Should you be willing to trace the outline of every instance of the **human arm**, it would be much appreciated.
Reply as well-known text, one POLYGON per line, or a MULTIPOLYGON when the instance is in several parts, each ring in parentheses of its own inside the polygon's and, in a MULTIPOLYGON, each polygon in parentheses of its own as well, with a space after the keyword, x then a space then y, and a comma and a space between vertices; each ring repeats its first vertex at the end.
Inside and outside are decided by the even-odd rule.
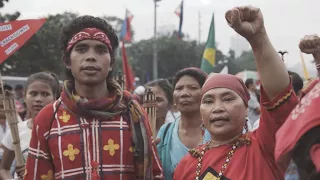
POLYGON ((284 90, 286 89, 290 82, 288 73, 284 64, 277 52, 272 45, 266 32, 264 25, 263 17, 260 9, 250 6, 245 6, 243 7, 236 7, 231 10, 227 11, 226 16, 227 21, 232 28, 238 33, 248 40, 252 48, 258 72, 259 72, 260 80, 265 90, 265 92, 269 99, 273 99, 284 90))
POLYGON ((0 167, 0 179, 13 179, 12 175, 10 171, 11 166, 13 161, 15 157, 14 151, 11 150, 4 146, 3 147, 3 154, 0 167))
POLYGON ((291 112, 298 102, 298 98, 293 91, 291 83, 290 83, 285 90, 272 100, 269 100, 262 86, 261 89, 261 114, 259 124, 259 128, 255 132, 256 137, 265 156, 270 158, 270 159, 274 160, 274 154, 276 137, 276 133, 284 123, 291 112))
POLYGON ((299 47, 301 51, 302 52, 308 54, 312 54, 314 58, 317 63, 320 63, 320 37, 316 35, 306 35, 305 37, 300 40, 299 47))
POLYGON ((308 54, 312 54, 314 58, 318 72, 318 77, 320 74, 319 75, 320 69, 320 37, 316 35, 308 35, 301 39, 301 40, 299 44, 299 49, 300 47, 301 52, 308 54))

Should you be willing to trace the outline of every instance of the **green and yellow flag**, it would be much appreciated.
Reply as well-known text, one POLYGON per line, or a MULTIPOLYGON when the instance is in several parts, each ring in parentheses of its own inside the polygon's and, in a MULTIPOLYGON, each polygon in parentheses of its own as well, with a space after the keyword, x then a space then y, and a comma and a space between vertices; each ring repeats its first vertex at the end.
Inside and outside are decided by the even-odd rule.
POLYGON ((203 54, 201 65, 201 68, 204 72, 209 73, 213 72, 214 67, 216 62, 216 51, 215 34, 214 18, 214 14, 213 14, 211 23, 208 38, 206 44, 205 50, 203 54))

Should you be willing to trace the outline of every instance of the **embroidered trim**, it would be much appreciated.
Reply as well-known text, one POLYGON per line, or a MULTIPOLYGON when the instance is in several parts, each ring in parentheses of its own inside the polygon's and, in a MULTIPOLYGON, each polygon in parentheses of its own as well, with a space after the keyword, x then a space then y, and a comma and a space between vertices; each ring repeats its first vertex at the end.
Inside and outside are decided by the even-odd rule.
POLYGON ((291 96, 293 92, 292 88, 287 94, 283 96, 275 103, 271 106, 265 108, 269 111, 271 111, 276 109, 286 102, 291 96))

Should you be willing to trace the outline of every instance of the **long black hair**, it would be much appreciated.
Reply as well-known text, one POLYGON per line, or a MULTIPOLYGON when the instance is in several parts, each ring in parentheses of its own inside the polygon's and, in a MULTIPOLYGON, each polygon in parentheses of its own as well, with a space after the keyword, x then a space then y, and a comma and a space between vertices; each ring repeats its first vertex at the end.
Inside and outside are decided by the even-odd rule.
POLYGON ((311 147, 316 144, 320 144, 320 126, 318 126, 313 128, 303 135, 297 143, 293 150, 292 157, 294 161, 297 166, 299 174, 301 180, 319 180, 320 178, 320 173, 318 172, 317 171, 313 162, 311 159, 310 154, 309 155, 311 147))

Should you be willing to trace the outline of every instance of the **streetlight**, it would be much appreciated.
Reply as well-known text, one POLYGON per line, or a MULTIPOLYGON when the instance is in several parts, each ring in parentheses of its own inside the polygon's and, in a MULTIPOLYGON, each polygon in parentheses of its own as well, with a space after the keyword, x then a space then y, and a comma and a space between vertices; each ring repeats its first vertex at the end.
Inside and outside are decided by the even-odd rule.
POLYGON ((153 47, 153 78, 154 80, 158 78, 158 66, 157 62, 158 64, 157 57, 157 44, 156 40, 157 36, 156 38, 157 32, 157 2, 159 2, 162 0, 154 0, 154 30, 153 47))
POLYGON ((288 53, 287 51, 278 51, 278 52, 281 56, 281 57, 284 62, 284 55, 288 53))

